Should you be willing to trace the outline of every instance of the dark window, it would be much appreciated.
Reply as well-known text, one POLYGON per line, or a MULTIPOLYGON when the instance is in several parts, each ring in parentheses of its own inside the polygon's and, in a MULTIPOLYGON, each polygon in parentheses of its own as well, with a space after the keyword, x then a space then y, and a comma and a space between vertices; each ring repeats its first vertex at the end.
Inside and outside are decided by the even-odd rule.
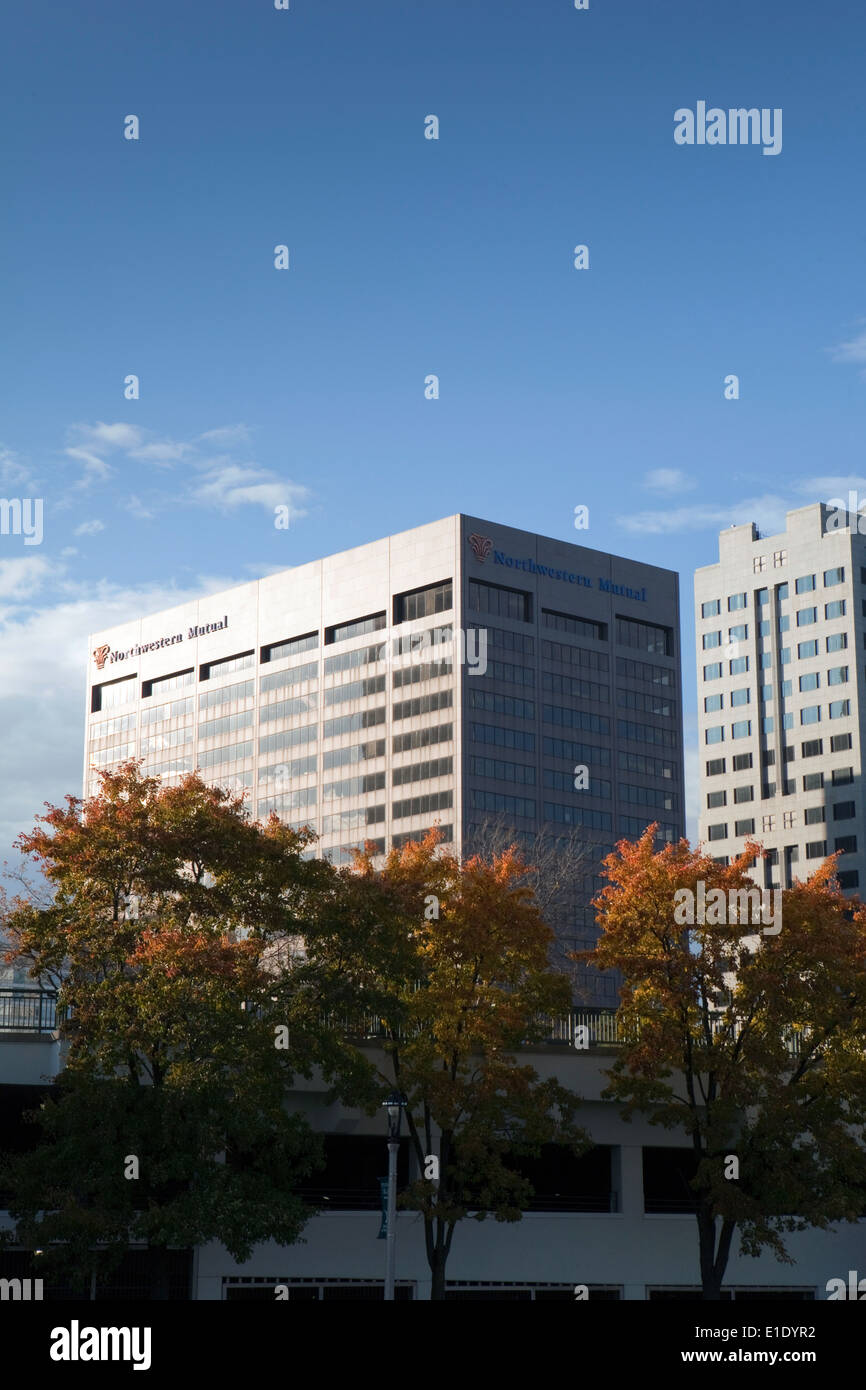
POLYGON ((393 600, 394 622, 396 624, 433 615, 450 610, 453 606, 453 592, 452 579, 396 595, 393 600))
POLYGON ((833 809, 833 821, 845 820, 854 818, 856 814, 856 803, 852 800, 834 804, 833 809))
POLYGON ((532 595, 528 592, 486 582, 470 578, 468 586, 468 606, 471 610, 528 622, 532 620, 532 595))
POLYGON ((616 643, 643 650, 650 653, 668 656, 672 655, 672 630, 667 627, 617 615, 615 619, 616 643))
POLYGON ((739 771, 746 770, 752 767, 753 763, 753 757, 752 753, 733 755, 732 766, 733 771, 739 771))
POLYGON ((643 1151, 643 1169, 644 1209, 646 1213, 667 1213, 692 1212, 696 1211, 696 1196, 689 1184, 696 1174, 697 1160, 692 1150, 684 1148, 644 1146, 643 1151))
POLYGON ((298 654, 319 647, 319 632, 313 632, 278 643, 266 645, 261 648, 261 659, 262 663, 298 654))
POLYGON ((802 757, 807 758, 821 755, 823 750, 823 743, 821 739, 805 741, 801 746, 802 757))
POLYGON ((200 668, 200 679, 205 680, 215 677, 219 677, 255 666, 255 652, 251 650, 212 662, 202 664, 200 668))
POLYGON ((600 641, 607 641, 608 633, 607 624, 543 608, 541 612, 542 616, 542 625, 580 636, 588 637, 600 641))

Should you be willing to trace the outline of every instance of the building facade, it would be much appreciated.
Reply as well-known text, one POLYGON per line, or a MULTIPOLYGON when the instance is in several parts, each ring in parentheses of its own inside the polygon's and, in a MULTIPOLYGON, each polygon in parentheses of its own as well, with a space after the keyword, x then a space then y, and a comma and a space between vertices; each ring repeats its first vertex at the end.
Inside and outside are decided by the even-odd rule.
POLYGON ((861 766, 866 598, 866 538, 858 533, 857 518, 821 503, 788 512, 785 533, 762 538, 754 524, 733 527, 719 535, 719 563, 697 570, 695 580, 700 756, 700 838, 714 857, 728 861, 742 850, 748 837, 757 838, 771 853, 755 871, 763 886, 785 888, 809 875, 827 855, 839 850, 838 877, 844 890, 856 892, 866 883, 866 837, 861 766))
MULTIPOLYGON (((245 792, 256 818, 274 812, 291 825, 310 824, 320 838, 316 850, 342 863, 369 838, 380 854, 437 824, 457 851, 478 843, 493 823, 532 850, 541 834, 581 854, 586 871, 557 916, 561 952, 590 947, 597 936, 590 899, 599 886, 598 862, 621 836, 633 837, 658 820, 660 839, 675 840, 684 831, 678 578, 670 571, 463 515, 457 515, 93 635, 90 644, 84 779, 88 794, 97 788, 96 770, 132 756, 144 758, 144 770, 171 782, 197 766, 207 779, 245 792)), ((581 970, 574 979, 582 1003, 613 1004, 616 981, 581 970)))

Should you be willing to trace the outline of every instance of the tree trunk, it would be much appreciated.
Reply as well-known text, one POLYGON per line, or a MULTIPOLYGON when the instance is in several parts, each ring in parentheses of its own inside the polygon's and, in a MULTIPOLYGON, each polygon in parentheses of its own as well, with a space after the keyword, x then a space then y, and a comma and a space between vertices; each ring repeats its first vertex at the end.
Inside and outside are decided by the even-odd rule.
POLYGON ((736 1228, 736 1223, 723 1220, 717 1241, 716 1219, 710 1211, 700 1208, 697 1213, 702 1291, 702 1301, 720 1301, 722 1283, 727 1267, 733 1235, 736 1228))
POLYGON ((443 1249, 435 1249, 431 1263, 430 1261, 432 1278, 430 1300, 445 1300, 446 1284, 445 1276, 446 1272, 447 1252, 443 1249))

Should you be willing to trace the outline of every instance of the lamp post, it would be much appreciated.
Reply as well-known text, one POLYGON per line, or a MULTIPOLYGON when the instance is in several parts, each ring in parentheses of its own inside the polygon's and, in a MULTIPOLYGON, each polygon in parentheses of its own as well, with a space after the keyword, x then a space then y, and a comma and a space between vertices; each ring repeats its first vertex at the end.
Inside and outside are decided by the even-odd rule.
POLYGON ((393 1090, 382 1104, 386 1110, 388 1121, 388 1150, 389 1154, 388 1171, 386 1253, 386 1269, 384 1297, 385 1301, 394 1301, 396 1238, 396 1194, 397 1160, 402 1112, 407 1102, 401 1092, 393 1090))

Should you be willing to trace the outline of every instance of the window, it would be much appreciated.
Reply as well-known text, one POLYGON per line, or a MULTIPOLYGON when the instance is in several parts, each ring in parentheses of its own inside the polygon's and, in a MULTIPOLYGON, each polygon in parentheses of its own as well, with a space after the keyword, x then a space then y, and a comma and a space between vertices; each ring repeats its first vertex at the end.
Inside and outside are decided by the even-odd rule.
MULTIPOLYGON (((676 793, 667 789, 647 787, 620 783, 617 789, 620 800, 639 805, 648 806, 670 811, 678 809, 678 799, 676 793)), ((571 777, 567 787, 568 791, 573 789, 573 777, 571 777)))
MULTIPOLYGON (((394 688, 402 688, 416 683, 429 681, 452 673, 453 667, 450 658, 414 666, 409 666, 396 669, 392 675, 392 684, 394 688)), ((488 664, 488 673, 502 680, 523 684, 532 684, 534 680, 534 671, 509 663, 494 662, 488 664)))
MULTIPOLYGON (((522 764, 491 758, 474 756, 469 759, 469 770, 471 775, 529 785, 535 785, 535 768, 530 765, 522 764)), ((591 784, 592 795, 604 795, 599 788, 598 780, 593 778, 591 784)), ((555 774, 569 779, 567 789, 574 790, 574 774, 555 774)), ((395 784, 398 779, 398 771, 405 771, 395 769, 394 776, 395 784)), ((545 777, 549 774, 545 770, 545 777)), ((402 777, 404 781, 409 779, 402 777)))
MULTIPOLYGON (((306 664, 265 675, 260 678, 260 693, 266 693, 278 689, 289 688, 306 681, 313 681, 318 679, 318 661, 306 664)), ((239 689, 237 685, 229 689, 239 689)))
POLYGON ((784 647, 780 648, 779 656, 780 664, 784 665, 789 663, 791 658, 791 653, 790 648, 784 647))
POLYGON ((856 835, 850 835, 848 836, 836 837, 834 841, 834 852, 853 853, 857 853, 857 839, 856 835))
POLYGON ((830 748, 831 752, 837 752, 851 749, 852 745, 852 737, 851 733, 832 735, 830 742, 830 748))
POLYGON ((775 766, 775 750, 767 750, 762 753, 761 762, 763 767, 775 766))
POLYGON ((825 618, 829 620, 845 616, 846 610, 846 601, 843 599, 834 601, 825 605, 825 618))
POLYGON ((830 719, 834 719, 850 715, 850 700, 839 700, 830 702, 829 709, 829 715, 830 719))
POLYGON ((781 685, 781 691, 782 697, 789 697, 792 693, 792 682, 790 679, 782 682, 781 685))
POLYGON ((330 706, 382 693, 385 688, 386 676, 382 674, 363 678, 327 689, 324 693, 324 705, 330 706))
POLYGON ((834 769, 832 773, 832 785, 836 786, 852 783, 854 779, 854 772, 853 767, 849 767, 834 769))
POLYGON ((719 615, 721 608, 720 598, 703 602, 701 608, 701 614, 702 618, 706 618, 719 615))
POLYGON ((800 712, 800 721, 801 725, 806 725, 813 724, 820 721, 821 717, 821 709, 820 705, 806 706, 800 712))
POLYGON ((583 636, 600 641, 607 641, 608 635, 608 629, 607 624, 562 613, 552 610, 542 609, 542 625, 575 635, 583 636))
POLYGON ((826 814, 826 809, 822 804, 821 806, 809 807, 804 810, 804 824, 808 825, 824 823, 826 814))
POLYGON ((393 599, 394 625, 430 616, 450 610, 453 606, 453 596, 452 579, 395 595, 393 599))
POLYGON ((603 812, 581 806, 563 805, 557 803, 543 802, 543 816, 544 820, 596 829, 607 830, 612 830, 612 818, 609 812, 603 812))
POLYGON ((844 567, 839 566, 824 572, 823 579, 825 587, 830 587, 838 584, 844 582, 844 567))
POLYGON ((803 780, 803 790, 808 791, 822 789, 824 785, 824 776, 823 772, 817 772, 804 775, 803 780))
POLYGON ((385 722, 386 712, 384 707, 376 708, 325 720, 323 726, 323 738, 329 738, 371 727, 385 722))
POLYGON ((713 776, 723 774, 725 771, 725 758, 720 758, 706 761, 706 775, 713 776))
POLYGON ((811 607, 798 610, 796 617, 798 627, 814 624, 817 620, 817 607, 811 607))
POLYGON ((136 674, 124 678, 94 686, 91 695, 91 712, 97 712, 135 699, 137 694, 136 674))
POLYGON ((649 653, 668 656, 673 654, 672 630, 668 627, 628 618, 617 615, 615 621, 617 643, 640 649, 649 653))
MULTIPOLYGON (((453 691, 449 689, 403 701, 393 703, 392 716, 394 721, 432 712, 439 709, 450 708, 453 704, 453 691)), ((470 703, 479 708, 480 702, 478 697, 486 692, 472 690, 470 703)), ((507 700, 509 697, 493 696, 494 700, 507 700)), ((512 701, 516 704, 530 704, 531 702, 512 701)))
MULTIPOLYGON (((531 732, 482 724, 472 723, 470 733, 473 741, 531 752, 535 750, 535 735, 531 732)), ((608 749, 600 750, 591 749, 592 754, 597 757, 601 751, 609 757, 608 749)))
POLYGON ((790 625, 790 619, 788 615, 779 616, 778 625, 778 631, 781 633, 788 632, 790 625))
POLYGON ((718 647, 720 646, 722 637, 721 630, 704 633, 702 639, 702 645, 705 650, 718 647))
POLYGON ((753 557, 753 573, 761 573, 765 571, 767 567, 767 557, 762 555, 753 557))
POLYGON ((826 648, 827 652, 832 652, 845 649, 847 648, 847 634, 844 632, 829 635, 826 640, 826 648))
POLYGON ((312 632, 280 643, 272 644, 262 647, 261 652, 261 659, 263 663, 298 654, 314 649, 319 645, 319 632, 312 632))
POLYGON ((763 716, 761 722, 761 728, 763 733, 774 733, 775 723, 773 716, 763 716))
POLYGON ((817 638, 809 641, 803 642, 798 644, 798 659, 806 659, 812 657, 817 656, 818 652, 818 643, 817 638))
POLYGON ((735 788, 734 793, 734 804, 740 804, 750 802, 754 799, 753 785, 748 785, 735 788))
POLYGON ((795 594, 799 594, 815 590, 815 574, 798 577, 795 582, 795 594))
POLYGON ((745 608, 747 603, 747 595, 744 593, 729 596, 727 604, 728 611, 734 611, 745 608))
POLYGON ((754 818, 739 820, 735 822, 735 830, 734 832, 736 836, 742 836, 754 834, 755 830, 755 822, 754 818))
POLYGON ((703 668, 703 678, 705 681, 719 678, 722 676, 722 665, 720 662, 706 665, 703 668))
POLYGON ((470 610, 527 622, 532 620, 532 595, 527 592, 470 578, 468 588, 468 606, 470 610))
POLYGON ((219 677, 254 666, 256 660, 254 651, 247 652, 213 662, 203 664, 200 669, 200 679, 205 680, 215 677, 219 677))
POLYGON ((859 874, 857 870, 837 872, 837 878, 840 888, 845 889, 853 889, 858 887, 859 883, 859 874))
POLYGON ((775 830, 775 815, 770 814, 762 816, 762 828, 763 832, 775 830))
POLYGON ((820 684, 820 678, 817 672, 805 674, 799 678, 799 691, 808 691, 817 689, 820 684))
POLYGON ((830 668, 827 673, 827 681, 828 685, 837 685, 847 683, 849 678, 848 666, 842 666, 840 667, 830 668))
POLYGON ((716 841, 728 838, 728 828, 726 823, 717 823, 708 826, 708 837, 709 841, 716 841))
POLYGON ((739 624, 728 629, 728 637, 729 641, 733 641, 746 640, 748 635, 748 624, 739 624))
POLYGON ((758 637, 766 637, 770 635, 771 625, 769 620, 760 620, 758 624, 758 637))
POLYGON ((746 705, 750 703, 750 692, 749 688, 732 691, 730 698, 730 703, 732 707, 737 707, 746 705))
POLYGON ((705 731, 705 742, 709 745, 719 743, 724 741, 724 725, 712 726, 705 731))
MULTIPOLYGON (((646 744, 654 744, 672 748, 676 747, 676 738, 673 730, 659 728, 632 721, 618 719, 616 724, 617 734, 625 739, 646 744)), ((598 717, 581 712, 568 710, 558 710, 557 707, 544 706, 544 719, 550 717, 553 722, 559 722, 574 727, 588 728, 585 723, 576 724, 578 717, 581 721, 598 717)), ((604 720, 605 727, 602 731, 607 732, 608 721, 604 720)))
MULTIPOLYGON (((449 756, 396 768, 392 772, 392 785, 404 785, 413 781, 426 780, 453 774, 453 758, 449 756)), ((476 775, 500 777, 512 781, 535 782, 535 767, 510 763, 500 763, 494 759, 470 758, 470 771, 476 775), (498 769, 511 769, 514 775, 508 775, 502 771, 479 770, 479 765, 487 766, 489 764, 498 769), (517 776, 517 770, 528 775, 517 776)))
POLYGON ((199 738, 205 739, 218 736, 251 726, 254 721, 255 713, 252 709, 245 712, 223 716, 200 723, 198 727, 199 738))
POLYGON ((826 839, 820 841, 810 842, 806 844, 806 859, 822 858, 826 856, 826 839))
POLYGON ((783 811, 783 828, 788 829, 793 828, 796 823, 796 811, 783 811))
MULTIPOLYGON (((415 730, 408 733, 394 735, 392 741, 392 751, 398 753, 453 740, 453 724, 447 723, 415 730)), ((513 733, 516 740, 522 736, 532 740, 529 744, 514 743, 506 746, 523 747, 530 751, 534 750, 534 734, 522 735, 515 731, 495 730, 504 734, 513 733)), ((472 725, 472 729, 486 728, 487 726, 472 725)))
POLYGON ((854 800, 836 803, 833 807, 833 820, 836 821, 846 820, 854 818, 856 814, 856 804, 854 800))
POLYGON ((142 685, 142 697, 146 698, 152 695, 162 696, 174 690, 194 684, 196 679, 194 668, 190 668, 184 671, 153 680, 144 681, 142 685))
POLYGON ((715 809, 726 805, 726 792, 722 790, 712 792, 707 794, 707 805, 708 809, 715 809))
MULTIPOLYGON (((392 818, 398 819, 448 808, 453 805, 453 791, 448 791, 417 796, 392 803, 392 818)), ((535 801, 525 802, 520 798, 502 797, 501 799, 507 802, 513 801, 533 807, 531 811, 519 811, 518 814, 535 815, 535 801)), ((473 791, 473 805, 479 805, 477 797, 500 797, 498 794, 473 791)), ((516 807, 483 807, 489 809, 516 810, 516 807)))
POLYGON ((723 694, 716 694, 704 698, 704 712, 712 712, 721 710, 723 706, 723 694))
MULTIPOLYGON (((388 650, 388 645, 385 640, 372 645, 359 647, 345 651, 335 656, 325 658, 324 665, 324 672, 326 676, 344 671, 387 660, 388 650)), ((309 670, 309 667, 294 668, 295 672, 309 670)), ((274 681, 275 677, 266 677, 262 679, 274 681)))
POLYGON ((769 602, 769 591, 767 588, 763 588, 755 592, 756 603, 760 606, 769 602))
POLYGON ((368 633, 386 628, 387 624, 386 612, 382 611, 359 619, 326 628, 325 633, 325 644, 331 644, 368 633))
POLYGON ((773 559, 774 567, 779 567, 784 566, 787 562, 787 549, 782 549, 773 552, 773 559))
POLYGON ((822 755, 823 747, 823 742, 820 738, 801 743, 801 754, 803 758, 822 755))
POLYGON ((325 752, 323 756, 323 770, 330 770, 336 767, 351 765, 363 761, 376 759, 385 755, 386 742, 384 738, 325 752))
POLYGON ((737 739, 749 736, 751 733, 751 721, 739 721, 731 725, 731 735, 732 739, 737 739))
POLYGON ((746 770, 752 767, 753 763, 753 757, 751 753, 733 755, 732 764, 733 772, 746 770))
POLYGON ((759 654, 759 668, 764 669, 771 667, 772 663, 772 653, 769 651, 764 651, 759 654))
POLYGON ((777 597, 779 601, 787 600, 789 596, 789 586, 787 582, 780 584, 777 588, 777 597))
MULTIPOLYGON (((651 756, 619 749, 617 757, 617 766, 622 770, 673 780, 676 776, 676 769, 673 763, 651 756)), ((544 738, 545 752, 551 752, 556 756, 568 757, 572 763, 583 761, 589 763, 596 759, 607 765, 609 758, 609 750, 591 748, 580 744, 566 743, 562 741, 544 738), (558 752, 555 745, 560 745, 558 752), (554 745, 551 749, 547 745, 554 745)))
POLYGON ((731 676, 742 674, 749 670, 749 660, 748 656, 741 656, 731 660, 729 664, 729 668, 731 676))

